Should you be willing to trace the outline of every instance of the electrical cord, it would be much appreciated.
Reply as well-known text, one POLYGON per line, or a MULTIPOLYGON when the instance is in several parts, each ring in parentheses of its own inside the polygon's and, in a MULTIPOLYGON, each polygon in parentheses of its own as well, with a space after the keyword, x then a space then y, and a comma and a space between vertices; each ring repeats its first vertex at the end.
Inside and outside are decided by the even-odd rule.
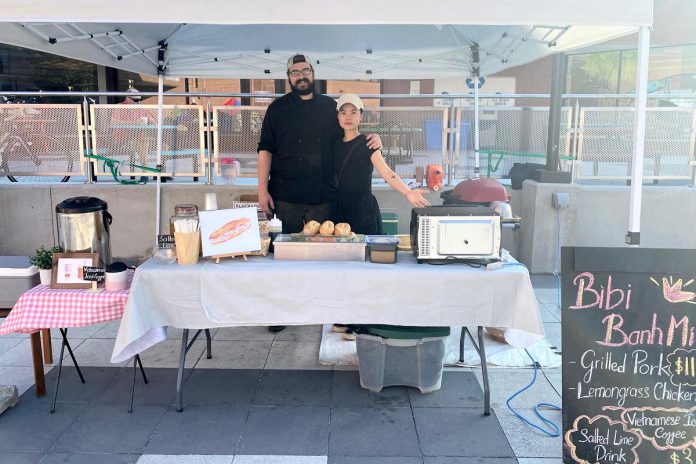
POLYGON ((537 378, 537 371, 540 366, 538 362, 536 362, 527 349, 525 351, 531 360, 534 368, 534 372, 532 381, 529 384, 512 395, 507 399, 506 403, 511 412, 526 424, 538 430, 542 433, 550 437, 556 437, 560 436, 561 432, 558 426, 551 420, 543 416, 539 408, 545 408, 549 410, 563 410, 559 406, 548 403, 537 403, 534 407, 534 411, 537 417, 543 422, 552 428, 552 432, 544 428, 533 423, 513 408, 510 403, 515 398, 533 386, 537 378))

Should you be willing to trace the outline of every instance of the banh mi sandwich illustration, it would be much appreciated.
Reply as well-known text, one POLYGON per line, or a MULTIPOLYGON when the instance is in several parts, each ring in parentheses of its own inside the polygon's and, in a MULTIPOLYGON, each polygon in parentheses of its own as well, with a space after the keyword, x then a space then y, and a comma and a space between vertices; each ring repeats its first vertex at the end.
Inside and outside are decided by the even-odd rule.
POLYGON ((216 245, 223 243, 240 235, 251 227, 250 219, 245 217, 230 221, 211 233, 208 238, 211 244, 216 245))

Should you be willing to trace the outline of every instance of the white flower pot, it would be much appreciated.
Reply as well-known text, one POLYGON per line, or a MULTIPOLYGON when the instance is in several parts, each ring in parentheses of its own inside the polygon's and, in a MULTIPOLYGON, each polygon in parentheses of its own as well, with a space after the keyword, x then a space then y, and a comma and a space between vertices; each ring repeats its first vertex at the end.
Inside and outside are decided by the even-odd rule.
POLYGON ((41 269, 39 270, 40 276, 40 283, 43 285, 50 285, 51 283, 52 273, 52 269, 41 269))

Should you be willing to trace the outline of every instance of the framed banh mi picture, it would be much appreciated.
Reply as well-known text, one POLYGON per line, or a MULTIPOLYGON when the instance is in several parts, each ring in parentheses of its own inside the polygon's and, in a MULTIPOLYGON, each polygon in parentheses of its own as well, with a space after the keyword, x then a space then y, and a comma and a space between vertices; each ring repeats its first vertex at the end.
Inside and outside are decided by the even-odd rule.
POLYGON ((204 257, 240 254, 261 250, 261 245, 257 212, 256 207, 247 207, 221 210, 203 211, 199 212, 200 222, 202 253, 204 257))

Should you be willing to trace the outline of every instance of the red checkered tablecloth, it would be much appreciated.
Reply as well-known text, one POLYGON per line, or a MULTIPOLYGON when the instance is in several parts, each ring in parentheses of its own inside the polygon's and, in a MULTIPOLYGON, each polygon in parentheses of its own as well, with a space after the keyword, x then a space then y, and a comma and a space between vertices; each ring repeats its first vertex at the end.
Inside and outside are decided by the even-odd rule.
MULTIPOLYGON (((47 285, 39 285, 23 293, 0 328, 0 335, 14 332, 29 333, 48 328, 59 328, 87 326, 122 318, 130 288, 121 291, 111 292, 105 291, 101 283, 99 290, 95 292, 84 289, 52 289, 47 285)), ((129 272, 129 286, 133 273, 129 272)))

